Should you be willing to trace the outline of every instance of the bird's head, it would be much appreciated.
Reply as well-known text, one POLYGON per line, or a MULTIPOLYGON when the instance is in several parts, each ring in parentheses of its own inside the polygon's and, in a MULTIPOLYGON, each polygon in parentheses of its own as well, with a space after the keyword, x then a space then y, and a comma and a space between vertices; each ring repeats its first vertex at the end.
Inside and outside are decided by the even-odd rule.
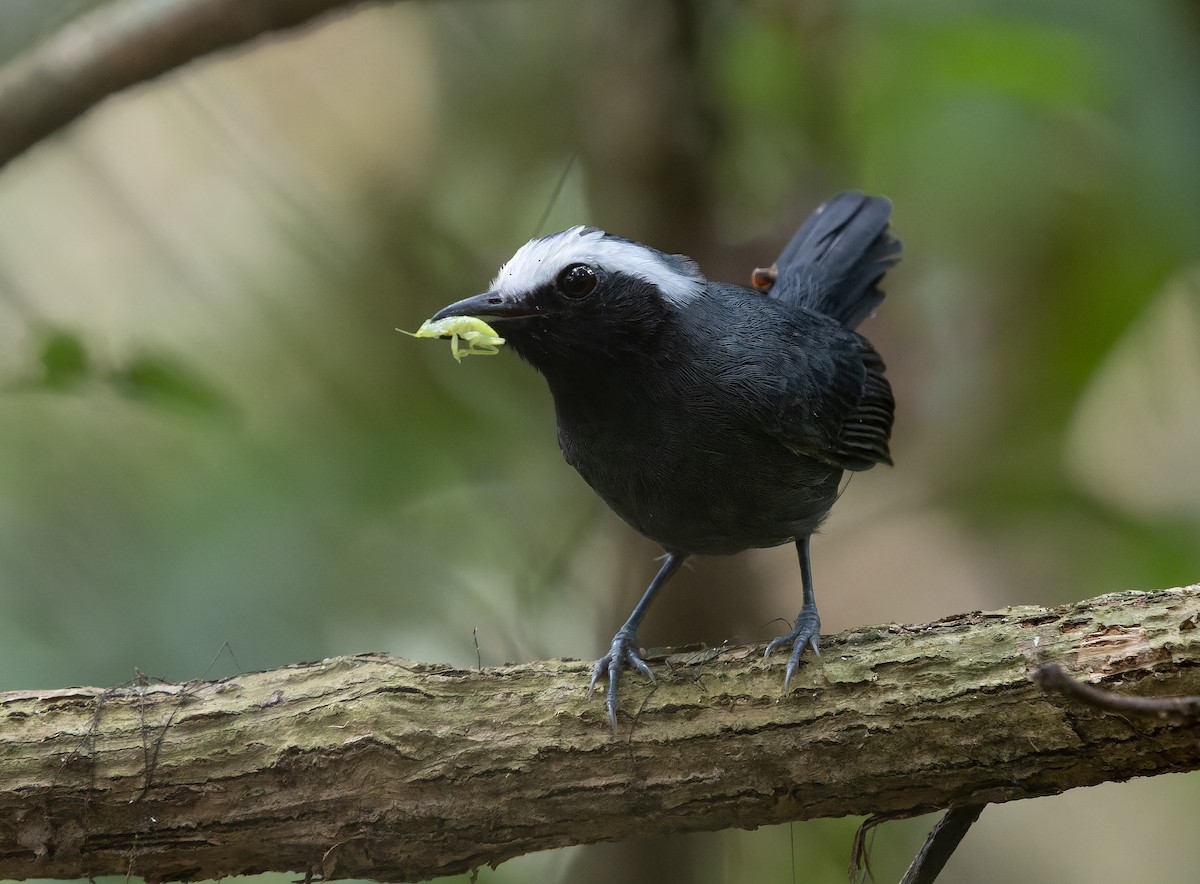
POLYGON ((522 357, 544 372, 561 362, 578 366, 627 358, 631 352, 645 353, 665 321, 703 295, 707 282, 694 262, 683 256, 666 254, 645 245, 592 228, 578 227, 532 240, 519 249, 492 280, 489 291, 444 307, 432 319, 471 315, 486 319, 522 357))

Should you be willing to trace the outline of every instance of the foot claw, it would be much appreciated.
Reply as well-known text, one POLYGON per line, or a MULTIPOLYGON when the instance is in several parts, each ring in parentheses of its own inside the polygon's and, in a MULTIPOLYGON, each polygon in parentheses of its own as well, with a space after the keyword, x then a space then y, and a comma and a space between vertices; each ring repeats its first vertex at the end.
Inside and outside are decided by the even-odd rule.
POLYGON ((802 609, 794 627, 790 632, 771 641, 764 652, 764 658, 780 647, 790 644, 791 650, 785 672, 784 693, 788 691, 792 679, 798 668, 800 659, 805 650, 811 647, 815 655, 819 655, 820 620, 815 610, 808 611, 802 609))
POLYGON ((602 674, 606 674, 608 681, 605 704, 613 733, 617 733, 617 710, 619 677, 623 665, 627 665, 648 677, 651 681, 655 680, 651 669, 640 656, 635 633, 620 631, 614 636, 609 652, 599 659, 594 666, 588 692, 590 700, 597 682, 602 674))

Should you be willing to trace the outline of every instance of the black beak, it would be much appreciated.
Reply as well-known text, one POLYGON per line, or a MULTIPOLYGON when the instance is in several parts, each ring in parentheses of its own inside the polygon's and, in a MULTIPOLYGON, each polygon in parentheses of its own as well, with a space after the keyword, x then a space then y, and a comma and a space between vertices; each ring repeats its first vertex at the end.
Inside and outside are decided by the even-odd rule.
POLYGON ((535 315, 539 312, 536 307, 523 298, 513 298, 494 291, 470 297, 447 306, 438 311, 430 320, 435 321, 450 317, 474 316, 501 319, 511 319, 535 315))

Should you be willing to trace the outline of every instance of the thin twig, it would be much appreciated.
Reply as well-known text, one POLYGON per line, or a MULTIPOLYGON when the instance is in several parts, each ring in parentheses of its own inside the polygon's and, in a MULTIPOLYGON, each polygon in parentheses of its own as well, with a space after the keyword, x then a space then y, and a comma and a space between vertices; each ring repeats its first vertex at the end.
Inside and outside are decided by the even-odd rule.
POLYGON ((1098 708, 1124 713, 1149 716, 1176 721, 1181 723, 1200 719, 1200 696, 1180 696, 1160 698, 1151 698, 1119 694, 1090 685, 1073 678, 1062 665, 1046 663, 1039 666, 1030 676, 1031 680, 1045 691, 1061 693, 1098 708))

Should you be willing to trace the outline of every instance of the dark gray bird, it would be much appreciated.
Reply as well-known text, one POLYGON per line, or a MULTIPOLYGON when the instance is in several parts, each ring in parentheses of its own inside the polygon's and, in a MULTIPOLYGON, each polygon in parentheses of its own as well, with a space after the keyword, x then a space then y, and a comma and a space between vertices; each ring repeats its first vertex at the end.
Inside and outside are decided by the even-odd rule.
POLYGON ((891 461, 888 448, 894 402, 880 356, 854 328, 884 300, 877 283, 901 255, 901 244, 888 230, 891 202, 852 191, 827 200, 797 231, 770 272, 757 278, 764 290, 706 280, 694 262, 593 228, 579 227, 529 241, 504 265, 486 293, 449 305, 433 317, 484 316, 519 354, 545 376, 554 399, 560 446, 565 458, 620 517, 667 551, 662 567, 594 670, 589 691, 607 674, 607 711, 615 731, 619 674, 626 664, 654 679, 639 652, 637 628, 654 597, 690 554, 725 554, 795 542, 800 559, 803 601, 794 629, 770 642, 765 653, 790 645, 785 691, 807 646, 817 652, 820 626, 811 577, 809 541, 836 501, 844 470, 859 471, 891 461))

